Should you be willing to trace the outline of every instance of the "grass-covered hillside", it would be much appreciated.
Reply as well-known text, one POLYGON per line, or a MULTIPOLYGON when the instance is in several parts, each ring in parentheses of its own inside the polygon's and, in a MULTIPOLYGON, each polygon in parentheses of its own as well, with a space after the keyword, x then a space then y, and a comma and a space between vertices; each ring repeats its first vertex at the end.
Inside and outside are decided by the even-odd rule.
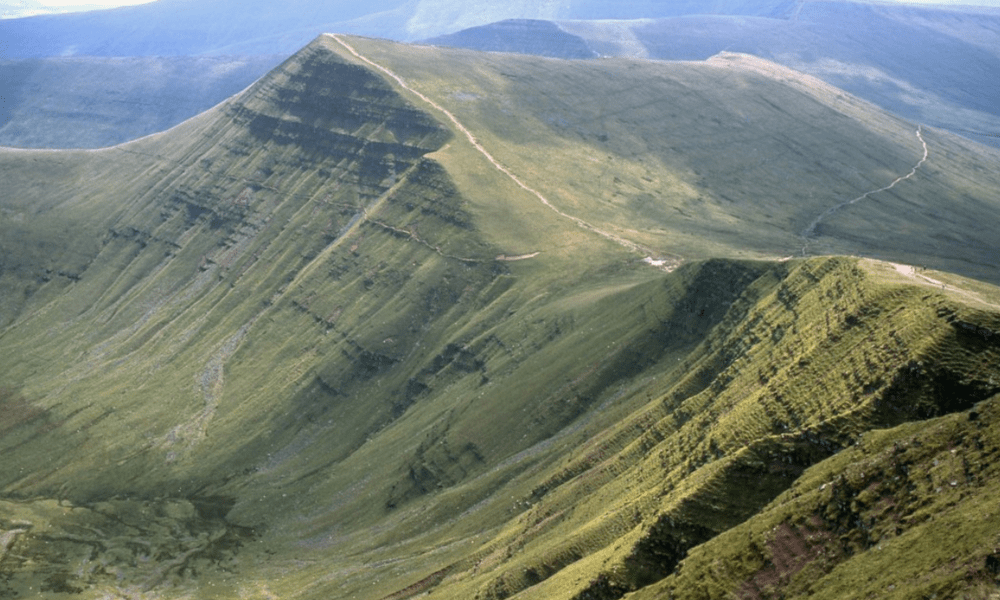
POLYGON ((998 570, 990 499, 999 491, 992 461, 1000 387, 1000 297, 995 257, 1000 155, 949 134, 902 121, 816 80, 745 55, 728 55, 706 62, 566 61, 406 46, 359 38, 322 36, 241 94, 163 134, 99 151, 0 150, 0 499, 0 597, 107 598, 463 598, 778 597, 861 588, 872 594, 989 594, 998 570))

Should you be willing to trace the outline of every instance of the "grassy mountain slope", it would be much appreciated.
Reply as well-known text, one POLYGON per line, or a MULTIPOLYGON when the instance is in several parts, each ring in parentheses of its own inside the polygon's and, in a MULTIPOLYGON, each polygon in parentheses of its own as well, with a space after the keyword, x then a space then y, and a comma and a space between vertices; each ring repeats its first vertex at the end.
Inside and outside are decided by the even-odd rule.
MULTIPOLYGON (((879 476, 858 479, 844 461, 860 448, 876 457, 888 439, 943 440, 934 427, 982 423, 975 452, 989 453, 999 363, 997 287, 951 274, 851 257, 764 258, 826 249, 917 259, 995 281, 996 273, 968 239, 992 248, 996 155, 948 134, 907 124, 812 79, 734 54, 707 63, 563 62, 323 36, 240 95, 167 132, 101 151, 0 151, 7 184, 0 194, 0 366, 0 594, 168 598, 405 598, 424 593, 439 597, 612 598, 667 589, 678 578, 705 579, 701 550, 735 531, 759 533, 781 521, 798 527, 831 501, 804 493, 815 479, 843 474, 851 483, 836 493, 849 497, 879 476), (915 175, 864 202, 843 203, 911 171, 924 139, 929 153, 915 175), (939 246, 885 233, 885 224, 934 238, 939 246), (802 496, 804 509, 788 512, 787 494, 802 496), (932 214, 944 199, 951 204, 948 220, 932 214)), ((821 567, 863 573, 871 532, 838 507, 821 526, 852 542, 821 567)), ((721 590, 762 589, 769 555, 737 553, 721 590)), ((952 491, 951 519, 971 516, 997 483, 970 466, 975 492, 952 491)), ((943 544, 947 522, 930 517, 903 521, 891 535, 943 544)), ((971 586, 955 573, 987 558, 969 549, 958 564, 929 574, 929 585, 971 586)), ((932 502, 932 488, 885 484, 900 506, 932 502)), ((911 459, 938 479, 925 452, 911 459)))
POLYGON ((1000 71, 1000 14, 978 12, 973 7, 964 12, 944 8, 890 7, 843 3, 807 3, 794 21, 776 22, 763 19, 683 18, 637 29, 636 36, 643 40, 652 57, 698 59, 723 49, 754 54, 815 76, 912 120, 950 129, 982 143, 995 145, 1000 131, 1000 106, 982 84, 1000 71), (879 43, 862 51, 863 40, 879 39, 879 43))
POLYGON ((865 597, 908 598, 925 596, 987 598, 997 593, 997 526, 991 486, 995 479, 996 397, 975 410, 867 435, 857 445, 805 472, 800 480, 762 514, 691 552, 674 575, 630 598, 740 597, 755 598, 774 596, 779 589, 788 597, 865 597))

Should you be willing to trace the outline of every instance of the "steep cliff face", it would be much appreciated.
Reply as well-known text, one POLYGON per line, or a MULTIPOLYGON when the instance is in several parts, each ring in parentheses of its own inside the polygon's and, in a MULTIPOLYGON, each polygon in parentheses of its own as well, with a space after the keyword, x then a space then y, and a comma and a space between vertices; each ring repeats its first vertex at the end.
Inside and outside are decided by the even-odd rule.
MULTIPOLYGON (((425 156, 445 143, 452 133, 404 100, 370 70, 346 63, 318 42, 242 95, 165 135, 99 152, 6 152, 7 164, 19 166, 4 200, 5 275, 16 285, 5 291, 4 380, 17 387, 5 392, 3 431, 3 567, 9 593, 104 593, 157 589, 192 580, 198 572, 225 573, 239 549, 258 534, 225 518, 235 504, 235 496, 208 490, 259 472, 266 480, 278 453, 305 446, 308 471, 332 467, 433 388, 456 358, 445 332, 474 317, 484 289, 496 296, 506 288, 492 284, 504 271, 496 249, 481 240, 447 172, 425 156)), ((260 526, 265 521, 255 514, 247 523, 260 526)))
MULTIPOLYGON (((808 593, 809 576, 834 578, 844 568, 862 577, 880 540, 947 539, 946 523, 920 510, 945 498, 954 519, 970 515, 997 487, 987 460, 995 441, 990 418, 999 388, 997 288, 954 275, 853 257, 820 257, 773 261, 687 255, 683 261, 657 258, 679 248, 734 247, 734 241, 663 244, 676 198, 656 204, 589 196, 606 182, 670 182, 664 191, 686 190, 678 163, 643 167, 621 157, 632 140, 656 141, 652 130, 630 133, 628 125, 653 109, 639 101, 652 91, 620 85, 645 80, 649 64, 634 63, 617 82, 606 66, 499 58, 323 36, 244 93, 167 133, 99 152, 2 152, 8 186, 0 194, 4 320, 0 342, 0 594, 73 594, 82 597, 286 597, 617 598, 629 593, 667 593, 707 579, 713 595, 737 594, 808 593), (575 122, 568 101, 545 95, 561 89, 636 90, 618 114, 590 123, 598 98, 582 102, 575 122), (962 465, 969 487, 951 486, 960 463, 933 464, 967 444, 980 463, 962 465), (592 180, 593 161, 562 169, 597 149, 606 151, 605 175, 592 180), (829 560, 807 562, 781 549, 823 546, 829 560), (729 543, 724 576, 705 558, 729 543), (888 455, 888 440, 908 440, 905 462, 888 455), (532 108, 511 128, 513 101, 532 108), (897 473, 899 463, 917 465, 918 475, 897 473), (579 137, 598 126, 615 135, 579 137), (644 230, 620 225, 631 214, 644 230)), ((780 117, 764 108, 773 97, 799 102, 779 113, 831 116, 830 98, 809 99, 800 82, 778 84, 755 64, 685 65, 649 85, 693 104, 677 87, 737 81, 763 94, 754 128, 780 117)), ((930 146, 944 155, 922 184, 936 186, 967 176, 955 223, 989 204, 990 155, 956 156, 962 145, 941 135, 930 146)), ((898 161, 912 154, 909 128, 851 103, 839 115, 898 161)), ((959 562, 984 566, 968 581, 941 566, 927 583, 969 590, 991 571, 990 557, 970 548, 959 562)), ((733 233, 732 215, 753 212, 746 202, 725 211, 706 202, 697 224, 733 233)), ((689 125, 700 132, 736 101, 727 95, 689 125)), ((759 254, 767 239, 800 237, 778 229, 753 238, 740 252, 759 254)), ((924 228, 926 216, 893 217, 924 228)), ((725 172, 725 154, 704 173, 725 172)), ((826 180, 814 164, 805 181, 826 180)))

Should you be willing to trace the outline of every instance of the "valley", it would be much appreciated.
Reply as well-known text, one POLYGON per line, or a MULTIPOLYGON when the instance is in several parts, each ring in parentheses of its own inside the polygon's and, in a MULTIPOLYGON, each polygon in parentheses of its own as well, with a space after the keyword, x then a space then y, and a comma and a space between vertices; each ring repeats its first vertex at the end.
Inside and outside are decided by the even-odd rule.
POLYGON ((405 44, 325 33, 242 92, 167 131, 101 150, 0 150, 0 454, 0 597, 135 598, 710 598, 845 597, 990 597, 998 587, 995 459, 1000 441, 1000 275, 997 268, 1000 153, 932 126, 907 121, 812 77, 753 56, 728 52, 703 61, 567 60, 405 44))

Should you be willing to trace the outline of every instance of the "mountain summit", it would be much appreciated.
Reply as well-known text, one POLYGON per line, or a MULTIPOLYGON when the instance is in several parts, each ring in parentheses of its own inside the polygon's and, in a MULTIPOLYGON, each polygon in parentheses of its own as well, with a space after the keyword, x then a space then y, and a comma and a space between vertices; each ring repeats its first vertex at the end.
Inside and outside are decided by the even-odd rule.
POLYGON ((815 79, 754 57, 728 53, 700 62, 568 61, 416 46, 325 34, 241 94, 166 132, 100 151, 0 151, 5 181, 0 200, 0 595, 172 598, 486 598, 753 597, 860 594, 987 593, 996 580, 995 460, 1000 437, 1000 312, 995 255, 999 154, 946 133, 901 120, 815 79))

